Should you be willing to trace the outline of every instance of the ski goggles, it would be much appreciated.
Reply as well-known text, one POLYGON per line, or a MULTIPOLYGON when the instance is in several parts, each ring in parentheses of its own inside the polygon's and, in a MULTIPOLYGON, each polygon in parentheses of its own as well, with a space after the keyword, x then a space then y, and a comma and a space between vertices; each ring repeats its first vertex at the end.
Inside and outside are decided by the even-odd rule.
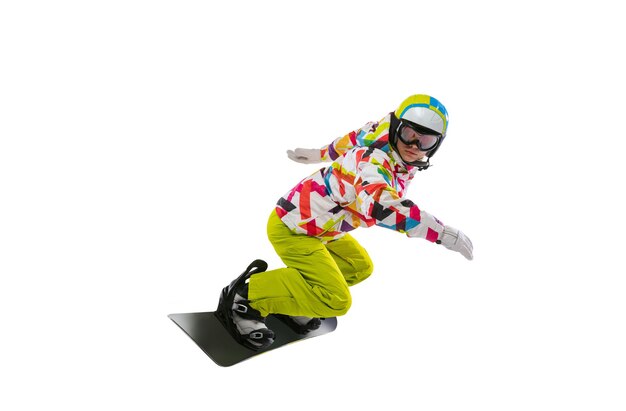
POLYGON ((425 152, 434 149, 441 139, 441 134, 433 134, 433 131, 416 125, 410 125, 402 121, 398 129, 396 134, 401 142, 408 146, 416 146, 421 151, 425 152))

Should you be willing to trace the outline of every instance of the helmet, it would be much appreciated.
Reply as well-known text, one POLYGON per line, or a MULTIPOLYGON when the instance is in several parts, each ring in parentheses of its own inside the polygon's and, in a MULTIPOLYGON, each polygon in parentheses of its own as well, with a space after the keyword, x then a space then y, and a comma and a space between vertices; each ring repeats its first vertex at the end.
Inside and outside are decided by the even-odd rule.
POLYGON ((406 98, 395 111, 392 116, 392 123, 390 141, 393 147, 397 150, 396 146, 398 135, 402 127, 410 127, 420 133, 433 133, 439 136, 437 143, 434 147, 427 151, 428 160, 424 161, 406 162, 411 165, 418 166, 421 171, 429 167, 429 160, 435 153, 438 149, 446 135, 448 124, 448 114, 446 108, 435 98, 427 95, 417 94, 406 98))

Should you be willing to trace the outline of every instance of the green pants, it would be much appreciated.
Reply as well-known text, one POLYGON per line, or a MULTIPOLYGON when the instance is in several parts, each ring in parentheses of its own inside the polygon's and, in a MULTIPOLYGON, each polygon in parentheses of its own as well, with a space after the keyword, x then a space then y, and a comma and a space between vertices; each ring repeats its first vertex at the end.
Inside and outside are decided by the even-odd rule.
POLYGON ((333 317, 345 314, 351 306, 351 296, 348 287, 358 283, 370 276, 373 270, 373 264, 365 249, 349 234, 338 240, 323 244, 318 238, 294 233, 283 223, 274 211, 270 216, 268 223, 268 236, 277 253, 287 267, 251 275, 248 296, 251 306, 266 316, 271 313, 315 317, 333 317))

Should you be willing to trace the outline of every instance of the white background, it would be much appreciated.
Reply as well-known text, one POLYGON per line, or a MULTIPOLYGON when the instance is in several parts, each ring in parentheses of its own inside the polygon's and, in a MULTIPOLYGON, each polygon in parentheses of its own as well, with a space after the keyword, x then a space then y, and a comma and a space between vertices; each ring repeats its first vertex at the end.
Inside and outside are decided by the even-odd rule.
POLYGON ((267 0, 254 2, 158 1, 57 2, 5 1, 0 7, 0 306, 2 318, 0 345, 0 408, 10 410, 56 409, 73 410, 199 410, 243 407, 256 410, 398 408, 429 410, 626 410, 626 363, 623 170, 624 110, 623 16, 609 1, 473 2, 329 1, 305 2, 267 0), (284 150, 297 147, 318 147, 389 112, 412 93, 430 93, 442 101, 450 111, 450 132, 431 169, 418 175, 408 194, 419 206, 468 234, 475 246, 474 262, 432 244, 377 227, 353 233, 369 251, 377 267, 371 279, 353 288, 353 307, 330 335, 280 349, 231 368, 219 368, 166 317, 171 313, 214 310, 220 290, 256 258, 264 258, 274 268, 282 266, 265 237, 266 218, 278 197, 319 166, 290 163, 284 150))

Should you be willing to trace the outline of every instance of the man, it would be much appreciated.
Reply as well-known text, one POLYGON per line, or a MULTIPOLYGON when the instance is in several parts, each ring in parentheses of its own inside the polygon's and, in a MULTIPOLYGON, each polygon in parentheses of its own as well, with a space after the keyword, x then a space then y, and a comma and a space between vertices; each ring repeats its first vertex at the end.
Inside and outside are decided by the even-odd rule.
POLYGON ((264 319, 268 314, 277 314, 296 330, 304 333, 320 326, 319 318, 344 315, 352 305, 349 287, 362 281, 373 272, 373 264, 365 249, 348 233, 359 227, 376 225, 441 244, 471 260, 473 256, 472 243, 462 232, 441 222, 405 197, 408 185, 418 170, 425 170, 446 136, 449 117, 444 106, 433 97, 419 94, 405 99, 397 109, 378 122, 371 122, 320 149, 297 149, 288 152, 289 159, 302 163, 333 162, 330 166, 321 169, 303 180, 279 200, 268 221, 268 238, 287 267, 265 272, 264 264, 251 268, 223 290, 218 311, 229 330, 241 343, 253 349, 265 348, 273 342, 275 334, 265 326, 264 319))

